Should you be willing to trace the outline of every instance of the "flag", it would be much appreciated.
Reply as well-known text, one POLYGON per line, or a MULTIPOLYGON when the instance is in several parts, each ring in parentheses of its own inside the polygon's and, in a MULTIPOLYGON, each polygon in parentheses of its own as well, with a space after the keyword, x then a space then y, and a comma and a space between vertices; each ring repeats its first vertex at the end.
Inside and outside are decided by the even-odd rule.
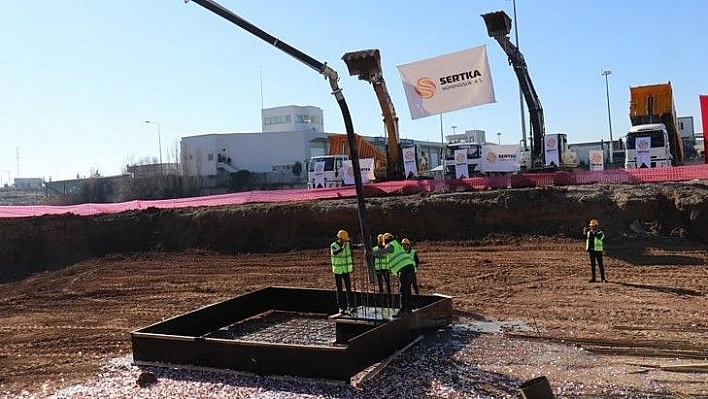
POLYGON ((418 170, 416 158, 416 150, 415 145, 411 147, 406 147, 402 149, 403 158, 404 162, 404 174, 406 179, 410 177, 418 177, 418 170))
MULTIPOLYGON (((705 143, 708 142, 706 139, 708 135, 708 95, 699 95, 699 99, 701 111, 703 133, 704 153, 705 155, 705 143)), ((704 156, 704 162, 708 164, 708 157, 704 156)))
POLYGON ((479 46, 474 48, 399 66, 398 71, 402 81, 412 119, 416 119, 442 113, 484 104, 496 102, 486 51, 486 46, 479 46))
POLYGON ((589 150, 589 170, 594 171, 600 170, 604 170, 604 150, 589 150))

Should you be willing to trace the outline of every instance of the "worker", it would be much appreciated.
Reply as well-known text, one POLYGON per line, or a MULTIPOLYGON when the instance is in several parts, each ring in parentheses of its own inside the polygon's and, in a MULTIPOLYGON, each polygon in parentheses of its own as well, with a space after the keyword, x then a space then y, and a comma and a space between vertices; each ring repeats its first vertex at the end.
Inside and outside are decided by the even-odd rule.
POLYGON ((385 246, 374 251, 374 256, 387 255, 388 265, 391 272, 399 276, 400 286, 400 297, 401 307, 398 312, 391 315, 396 318, 412 311, 412 302, 411 287, 414 274, 414 264, 413 260, 391 233, 385 233, 383 238, 385 246))
POLYGON ((599 228, 599 221, 596 219, 592 219, 589 223, 589 227, 584 227, 583 231, 586 241, 586 250, 589 254, 592 274, 591 275, 590 283, 596 283, 596 263, 600 271, 601 283, 607 283, 603 262, 603 252, 604 246, 603 244, 605 236, 604 231, 599 228))
POLYGON ((407 238, 402 238, 401 244, 403 248, 409 255, 413 259, 414 265, 414 271, 412 283, 413 292, 417 295, 419 295, 419 289, 417 277, 417 273, 418 267, 420 263, 416 249, 412 248, 410 240, 407 238))
MULTIPOLYGON (((388 265, 387 258, 386 254, 381 256, 375 256, 374 262, 375 268, 375 272, 378 284, 379 292, 384 292, 384 281, 386 285, 386 293, 391 294, 391 286, 390 271, 388 265)), ((377 251, 385 246, 384 239, 384 234, 379 234, 377 237, 377 245, 373 247, 373 251, 377 251)))
POLYGON ((350 243, 350 238, 348 232, 344 230, 339 230, 336 236, 336 240, 330 246, 332 271, 334 275, 337 292, 337 306, 342 314, 348 313, 350 304, 353 304, 352 300, 351 279, 351 274, 353 270, 353 261, 350 243))

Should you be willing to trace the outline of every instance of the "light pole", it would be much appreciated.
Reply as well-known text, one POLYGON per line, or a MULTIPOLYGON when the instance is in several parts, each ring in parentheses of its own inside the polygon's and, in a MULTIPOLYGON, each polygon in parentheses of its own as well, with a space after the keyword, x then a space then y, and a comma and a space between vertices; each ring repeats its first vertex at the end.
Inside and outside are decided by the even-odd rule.
POLYGON ((454 134, 456 133, 456 129, 457 127, 458 126, 455 125, 451 126, 453 133, 454 134))
POLYGON ((613 151, 614 147, 612 130, 611 117, 610 99, 609 94, 609 82, 608 77, 612 72, 609 70, 603 70, 601 75, 605 77, 606 85, 606 94, 607 104, 608 118, 609 130, 610 146, 610 150, 609 157, 610 163, 613 163, 613 151))
POLYGON ((498 140, 498 144, 501 145, 501 143, 500 138, 502 133, 501 132, 497 132, 498 140))
POLYGON ((158 138, 159 150, 159 154, 160 170, 161 174, 165 174, 163 172, 163 164, 162 157, 161 142, 160 123, 155 121, 146 120, 145 123, 150 124, 156 124, 157 126, 158 138))

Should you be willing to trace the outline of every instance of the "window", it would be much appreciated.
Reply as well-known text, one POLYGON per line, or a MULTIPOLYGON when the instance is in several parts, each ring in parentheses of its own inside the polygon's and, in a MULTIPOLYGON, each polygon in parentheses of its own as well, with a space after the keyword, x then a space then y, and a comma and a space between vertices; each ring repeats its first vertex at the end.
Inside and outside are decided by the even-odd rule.
POLYGON ((296 115, 296 122, 299 123, 307 123, 322 124, 322 119, 317 115, 313 115, 305 114, 303 115, 296 115))
POLYGON ((273 125, 291 123, 291 116, 289 115, 282 115, 278 116, 275 116, 265 117, 265 125, 273 125))
POLYGON ((208 154, 207 158, 208 160, 209 161, 213 161, 214 159, 214 154, 208 154))
POLYGON ((653 131, 651 132, 643 132, 635 136, 627 136, 627 149, 636 149, 636 138, 641 137, 651 137, 651 148, 657 148, 665 146, 664 136, 662 131, 653 131))
MULTIPOLYGON (((334 158, 325 158, 323 159, 313 159, 309 164, 309 172, 314 172, 315 164, 318 162, 324 161, 325 165, 324 170, 326 171, 330 171, 334 170, 335 164, 334 158)), ((341 160, 338 160, 338 167, 341 167, 341 160)))

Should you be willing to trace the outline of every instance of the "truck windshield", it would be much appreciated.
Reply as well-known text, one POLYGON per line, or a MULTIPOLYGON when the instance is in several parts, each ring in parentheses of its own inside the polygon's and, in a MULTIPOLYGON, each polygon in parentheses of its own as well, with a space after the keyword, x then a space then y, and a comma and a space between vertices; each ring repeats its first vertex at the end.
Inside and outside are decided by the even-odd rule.
POLYGON ((332 158, 327 157, 329 158, 313 158, 309 163, 309 172, 314 172, 316 163, 321 161, 325 162, 325 166, 324 170, 326 171, 330 171, 334 170, 334 164, 335 160, 336 159, 332 158))
POLYGON ((448 146, 446 149, 446 159, 454 159, 455 152, 456 150, 465 149, 467 150, 467 158, 472 159, 481 158, 481 147, 478 145, 460 145, 456 146, 448 146))
POLYGON ((664 147, 665 144, 663 131, 650 131, 646 132, 639 132, 632 135, 627 135, 627 149, 636 149, 636 137, 651 137, 651 148, 657 148, 664 147))

